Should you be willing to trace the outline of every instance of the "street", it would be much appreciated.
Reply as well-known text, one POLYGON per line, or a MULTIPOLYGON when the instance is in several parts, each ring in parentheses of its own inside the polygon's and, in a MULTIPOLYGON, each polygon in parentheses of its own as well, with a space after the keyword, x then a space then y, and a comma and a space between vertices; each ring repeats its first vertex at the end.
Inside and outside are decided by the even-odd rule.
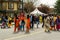
POLYGON ((0 0, 0 40, 60 40, 60 0, 0 0), (42 24, 43 22, 43 26, 42 24), (24 30, 21 30, 22 29, 24 30))
MULTIPOLYGON (((44 32, 44 30, 41 26, 42 25, 38 25, 40 26, 38 29, 35 27, 34 26, 34 30, 30 30, 30 32, 31 33, 27 34, 24 32, 20 31, 19 33, 15 33, 14 35, 13 31, 13 27, 8 29, 0 29, 0 40, 60 40, 60 32, 56 31, 52 31, 49 33, 44 32)), ((35 26, 36 26, 36 25, 35 24, 35 26)))

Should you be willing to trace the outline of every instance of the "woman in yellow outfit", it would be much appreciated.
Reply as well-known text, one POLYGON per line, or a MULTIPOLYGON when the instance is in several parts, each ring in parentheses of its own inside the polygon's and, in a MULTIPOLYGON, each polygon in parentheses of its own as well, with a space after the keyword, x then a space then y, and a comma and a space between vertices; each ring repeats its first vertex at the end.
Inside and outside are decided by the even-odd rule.
POLYGON ((54 16, 53 18, 54 22, 56 21, 57 17, 58 16, 54 16))
POLYGON ((55 31, 56 29, 56 21, 57 17, 56 14, 53 18, 53 19, 55 23, 55 31))
POLYGON ((12 26, 11 22, 12 18, 10 17, 8 17, 8 27, 10 28, 12 26))
POLYGON ((41 24, 42 22, 42 16, 40 14, 39 18, 41 24))

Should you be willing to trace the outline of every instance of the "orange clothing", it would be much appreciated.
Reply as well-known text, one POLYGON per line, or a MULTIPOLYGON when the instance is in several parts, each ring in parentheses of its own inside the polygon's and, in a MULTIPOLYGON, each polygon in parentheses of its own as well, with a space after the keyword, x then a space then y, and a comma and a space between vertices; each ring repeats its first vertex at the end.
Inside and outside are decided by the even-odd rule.
POLYGON ((19 19, 14 18, 15 25, 14 30, 15 33, 16 31, 17 28, 19 32, 20 29, 19 28, 19 19))
POLYGON ((26 18, 23 16, 21 16, 20 19, 23 20, 26 18))
POLYGON ((17 28, 19 25, 19 19, 14 19, 15 25, 17 28))
POLYGON ((25 18, 26 20, 25 16, 20 16, 20 20, 24 20, 26 23, 26 21, 25 18))
POLYGON ((18 16, 19 22, 20 20, 20 16, 18 16))
POLYGON ((27 19, 26 27, 29 29, 30 29, 30 19, 31 18, 27 19))

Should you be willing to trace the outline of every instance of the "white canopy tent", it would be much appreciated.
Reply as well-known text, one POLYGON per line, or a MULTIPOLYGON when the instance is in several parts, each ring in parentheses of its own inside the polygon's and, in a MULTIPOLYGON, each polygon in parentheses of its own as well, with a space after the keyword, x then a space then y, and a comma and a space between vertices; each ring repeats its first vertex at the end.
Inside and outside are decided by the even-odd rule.
POLYGON ((32 12, 29 14, 39 15, 43 15, 45 13, 40 12, 37 8, 32 12))

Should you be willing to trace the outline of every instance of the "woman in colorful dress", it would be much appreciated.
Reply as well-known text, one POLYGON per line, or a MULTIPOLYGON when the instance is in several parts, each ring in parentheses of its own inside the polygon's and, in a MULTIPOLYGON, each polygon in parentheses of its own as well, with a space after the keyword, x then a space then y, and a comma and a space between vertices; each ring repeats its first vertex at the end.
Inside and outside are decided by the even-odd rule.
POLYGON ((22 21, 23 27, 22 26, 23 30, 24 32, 25 27, 24 29, 25 23, 25 17, 24 13, 21 13, 20 16, 20 21, 22 21))
POLYGON ((60 16, 58 16, 56 22, 56 26, 58 32, 60 28, 60 16))
POLYGON ((18 32, 20 28, 19 27, 19 20, 16 14, 14 20, 15 24, 14 31, 15 33, 17 28, 18 31, 16 32, 18 32))
POLYGON ((42 16, 40 14, 39 19, 40 23, 42 23, 42 16))
POLYGON ((27 16, 26 27, 26 33, 29 33, 30 25, 30 18, 28 14, 27 16))
POLYGON ((52 30, 54 29, 55 31, 55 23, 53 19, 51 19, 50 24, 51 28, 49 29, 52 30))
POLYGON ((10 17, 8 17, 8 27, 10 28, 12 25, 12 18, 10 17))

